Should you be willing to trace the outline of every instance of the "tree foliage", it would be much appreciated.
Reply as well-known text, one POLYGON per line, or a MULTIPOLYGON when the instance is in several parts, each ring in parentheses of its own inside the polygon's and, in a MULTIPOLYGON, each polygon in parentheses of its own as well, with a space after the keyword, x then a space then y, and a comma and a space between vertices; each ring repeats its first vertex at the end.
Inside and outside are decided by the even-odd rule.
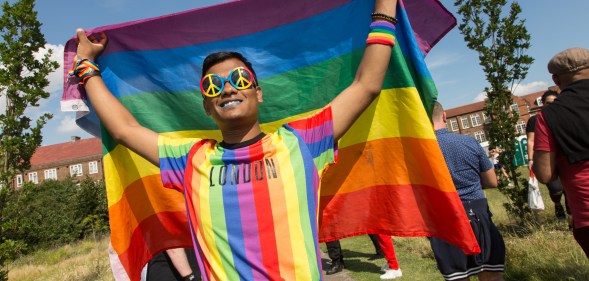
POLYGON ((9 193, 1 215, 3 219, 2 226, 4 230, 5 241, 0 244, 0 249, 5 259, 13 259, 33 250, 60 245, 72 242, 96 233, 103 233, 108 231, 108 210, 105 185, 102 181, 97 182, 88 177, 80 182, 74 181, 70 178, 64 181, 47 180, 39 184, 25 183, 22 189, 9 193))
POLYGON ((27 108, 38 106, 41 99, 49 98, 49 94, 45 89, 49 84, 47 76, 59 66, 57 62, 50 60, 51 50, 41 54, 46 42, 40 29, 41 25, 37 18, 37 13, 34 9, 35 0, 20 0, 11 5, 8 1, 2 4, 3 13, 0 19, 0 94, 5 100, 5 110, 0 112, 0 182, 9 188, 13 187, 13 179, 16 173, 24 171, 30 167, 30 159, 37 147, 39 147, 42 141, 41 129, 52 116, 48 113, 42 114, 36 118, 31 118, 24 113, 27 108))
MULTIPOLYGON (((52 116, 48 113, 42 114, 35 119, 25 115, 25 109, 32 107, 37 107, 40 100, 48 97, 49 93, 44 90, 49 84, 47 76, 58 67, 58 63, 50 60, 51 49, 44 54, 39 53, 45 46, 46 42, 40 29, 41 24, 37 19, 37 13, 34 9, 35 0, 20 0, 18 1, 6 2, 2 3, 2 14, 0 18, 0 95, 4 100, 5 104, 0 105, 0 190, 0 212, 3 212, 8 192, 14 189, 13 180, 15 175, 22 172, 30 167, 30 160, 35 150, 42 143, 41 129, 52 116)), ((0 217, 0 245, 7 245, 9 241, 5 240, 2 217, 0 217)), ((0 269, 0 280, 7 280, 7 272, 0 269)), ((4 263, 5 255, 0 255, 0 268, 4 263)))
POLYGON ((522 10, 516 1, 511 1, 510 8, 506 10, 507 0, 456 0, 455 4, 462 19, 459 29, 463 35, 468 47, 478 53, 479 62, 485 73, 488 86, 484 89, 487 94, 485 109, 487 114, 491 119, 491 123, 488 127, 488 134, 490 138, 490 148, 499 147, 504 151, 499 158, 499 163, 504 166, 511 179, 502 179, 499 184, 500 190, 510 199, 510 203, 505 204, 507 211, 521 222, 529 217, 530 211, 527 205, 527 186, 518 181, 520 176, 514 165, 515 146, 517 134, 515 126, 520 114, 511 110, 510 106, 514 103, 512 93, 514 89, 526 75, 533 58, 525 54, 530 45, 530 35, 525 26, 525 20, 518 18, 522 10))

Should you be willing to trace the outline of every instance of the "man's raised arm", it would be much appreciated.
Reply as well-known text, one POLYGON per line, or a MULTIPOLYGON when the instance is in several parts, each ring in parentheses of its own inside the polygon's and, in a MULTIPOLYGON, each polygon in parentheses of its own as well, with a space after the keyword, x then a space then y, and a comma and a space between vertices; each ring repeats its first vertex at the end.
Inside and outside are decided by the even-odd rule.
POLYGON ((107 38, 105 33, 94 34, 87 38, 84 30, 78 29, 76 32, 78 43, 77 53, 75 59, 76 66, 79 66, 76 73, 84 80, 84 87, 99 118, 102 124, 115 140, 119 143, 125 146, 154 164, 159 166, 158 147, 157 143, 158 137, 157 133, 141 126, 131 114, 108 89, 97 71, 93 69, 93 65, 96 58, 104 49, 107 42, 107 38), (84 62, 83 59, 89 60, 84 62))
MULTIPOLYGON (((361 114, 380 93, 388 67, 392 51, 391 46, 381 42, 368 44, 352 84, 338 95, 331 103, 333 115, 334 131, 334 138, 336 142, 340 139, 361 114)), ((384 24, 377 29, 383 30, 387 30, 387 22, 390 23, 390 19, 385 16, 396 17, 396 10, 397 0, 375 0, 375 14, 386 15, 374 17, 384 24)), ((375 29, 371 25, 371 36, 375 29)))

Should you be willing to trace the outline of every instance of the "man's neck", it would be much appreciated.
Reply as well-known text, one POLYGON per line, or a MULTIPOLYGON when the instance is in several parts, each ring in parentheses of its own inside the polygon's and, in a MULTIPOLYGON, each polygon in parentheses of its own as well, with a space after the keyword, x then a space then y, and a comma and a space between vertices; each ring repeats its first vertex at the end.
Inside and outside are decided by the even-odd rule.
POLYGON ((435 131, 436 129, 436 131, 440 129, 446 128, 446 123, 440 122, 434 122, 433 125, 435 131))
POLYGON ((572 73, 562 75, 561 80, 561 90, 567 87, 571 84, 580 80, 584 80, 589 79, 589 69, 584 69, 579 71, 572 73))
POLYGON ((240 128, 233 128, 229 129, 221 130, 224 142, 228 144, 234 144, 244 142, 252 139, 258 136, 262 132, 260 127, 258 123, 256 123, 246 127, 240 128))

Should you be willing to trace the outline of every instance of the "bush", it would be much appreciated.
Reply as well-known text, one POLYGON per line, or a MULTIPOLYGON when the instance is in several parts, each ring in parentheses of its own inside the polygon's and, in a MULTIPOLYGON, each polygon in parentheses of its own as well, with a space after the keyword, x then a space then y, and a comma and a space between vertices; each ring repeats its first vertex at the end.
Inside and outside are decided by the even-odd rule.
POLYGON ((15 247, 6 247, 13 250, 11 259, 30 250, 65 244, 75 241, 90 233, 108 231, 108 218, 105 187, 102 182, 94 182, 90 177, 78 183, 70 179, 62 181, 49 180, 37 185, 26 183, 21 190, 9 194, 2 215, 2 226, 5 241, 13 241, 15 247))
POLYGON ((97 182, 90 178, 87 178, 81 182, 75 197, 76 207, 76 214, 80 220, 79 225, 81 227, 82 233, 85 236, 99 232, 105 232, 109 231, 108 208, 105 184, 101 181, 97 182))
POLYGON ((0 255, 1 255, 0 259, 3 260, 13 260, 22 255, 23 253, 27 252, 27 245, 23 242, 21 241, 7 240, 0 243, 0 255))

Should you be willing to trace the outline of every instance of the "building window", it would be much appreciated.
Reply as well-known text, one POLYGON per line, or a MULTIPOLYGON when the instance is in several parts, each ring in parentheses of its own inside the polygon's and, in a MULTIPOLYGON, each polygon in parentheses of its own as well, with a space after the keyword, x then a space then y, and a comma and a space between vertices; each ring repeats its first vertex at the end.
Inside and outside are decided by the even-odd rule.
POLYGON ((469 128, 470 127, 468 121, 468 117, 461 117, 462 128, 465 129, 469 128))
POLYGON ((93 161, 88 163, 89 167, 89 174, 94 174, 98 173, 98 166, 97 161, 93 161))
POLYGON ((543 106, 542 98, 541 97, 537 97, 539 98, 536 98, 536 102, 537 106, 541 107, 542 106, 543 106))
POLYGON ((70 165, 70 174, 72 177, 77 176, 81 176, 83 175, 82 164, 76 164, 74 165, 70 165))
POLYGON ((470 117, 471 122, 473 127, 479 126, 482 125, 480 116, 478 115, 480 114, 471 114, 470 117))
POLYGON ((53 169, 49 169, 44 171, 44 176, 45 180, 54 179, 52 180, 57 180, 57 173, 55 168, 53 169))
POLYGON ((487 114, 487 113, 483 111, 484 112, 481 112, 483 118, 483 122, 487 124, 490 123, 491 123, 491 119, 487 114))
POLYGON ((519 135, 525 134, 526 126, 526 122, 522 120, 519 120, 516 125, 516 130, 519 135))
POLYGON ((456 119, 450 119, 450 130, 453 131, 458 131, 459 129, 458 123, 456 119))
POLYGON ((28 174, 29 182, 31 182, 37 184, 38 182, 38 177, 37 172, 31 172, 28 174))
POLYGON ((513 112, 517 112, 519 115, 519 105, 516 103, 515 103, 510 106, 510 107, 513 112))
POLYGON ((474 133, 474 136, 476 140, 480 143, 487 141, 486 138, 484 131, 478 131, 474 133))
POLYGON ((23 183, 23 179, 22 175, 18 174, 20 175, 16 175, 16 186, 18 187, 22 187, 23 183))

